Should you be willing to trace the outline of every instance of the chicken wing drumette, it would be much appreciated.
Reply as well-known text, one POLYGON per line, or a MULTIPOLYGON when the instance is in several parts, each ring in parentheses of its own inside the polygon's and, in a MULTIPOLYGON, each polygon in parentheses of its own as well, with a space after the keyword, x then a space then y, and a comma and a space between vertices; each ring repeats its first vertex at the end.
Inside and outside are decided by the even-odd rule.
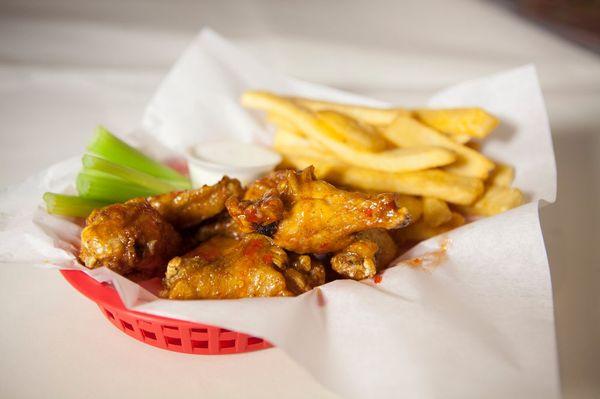
POLYGON ((233 196, 225 203, 230 214, 238 223, 243 231, 254 231, 272 235, 275 243, 285 249, 301 254, 314 253, 319 254, 339 251, 351 244, 358 232, 375 228, 392 229, 403 227, 410 223, 410 217, 406 208, 398 206, 396 193, 370 194, 340 190, 325 181, 316 180, 312 167, 300 172, 289 170, 278 171, 250 186, 242 201, 233 196))

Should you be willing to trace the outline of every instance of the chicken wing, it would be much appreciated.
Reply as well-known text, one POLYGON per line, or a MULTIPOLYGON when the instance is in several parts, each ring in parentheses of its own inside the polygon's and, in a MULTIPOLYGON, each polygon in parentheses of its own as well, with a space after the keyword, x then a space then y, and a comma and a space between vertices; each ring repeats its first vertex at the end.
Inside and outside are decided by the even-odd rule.
POLYGON ((214 220, 207 221, 198 228, 194 235, 194 241, 198 244, 216 236, 222 236, 232 238, 241 238, 245 233, 241 231, 236 221, 232 219, 228 213, 223 214, 225 215, 220 215, 214 220))
POLYGON ((164 282, 165 289, 160 295, 171 299, 227 299, 251 297, 287 296, 294 295, 287 287, 285 278, 281 270, 287 263, 287 254, 282 249, 275 245, 271 239, 263 235, 255 234, 249 234, 240 239, 236 239, 222 236, 216 236, 205 242, 191 252, 181 257, 174 258, 169 262, 164 282))
POLYGON ((240 183, 237 179, 232 179, 224 176, 223 179, 213 186, 206 185, 198 189, 172 192, 151 197, 146 200, 169 222, 177 228, 186 228, 197 225, 201 222, 217 215, 225 209, 225 201, 232 196, 236 196, 241 197, 243 190, 240 183))
POLYGON ((261 198, 270 193, 277 193, 280 185, 285 185, 287 181, 290 170, 283 169, 271 172, 271 173, 264 177, 255 181, 249 185, 244 195, 244 199, 253 201, 261 198))
POLYGON ((233 196, 226 203, 227 210, 238 223, 243 231, 254 231, 273 236, 275 243, 283 248, 300 254, 313 253, 319 254, 338 251, 346 247, 355 240, 355 234, 360 231, 377 228, 394 229, 406 226, 410 223, 410 216, 406 208, 397 206, 398 195, 389 193, 379 194, 370 194, 340 190, 326 182, 315 178, 312 166, 301 172, 286 170, 274 172, 270 178, 262 179, 260 190, 250 187, 247 192, 253 194, 251 198, 247 196, 242 200, 233 196), (255 193, 261 192, 262 196, 257 199, 255 193))
POLYGON ((379 229, 374 229, 361 232, 356 235, 356 240, 347 247, 333 256, 330 261, 332 269, 342 276, 357 280, 373 277, 377 272, 386 268, 395 257, 397 252, 397 248, 393 240, 386 230, 379 229))
POLYGON ((105 266, 121 274, 136 272, 147 274, 163 271, 167 262, 181 249, 181 237, 163 217, 145 201, 134 200, 121 204, 115 204, 93 211, 86 221, 86 227, 82 230, 80 258, 87 267, 94 268, 105 266))
POLYGON ((326 273, 325 267, 321 261, 312 256, 306 255, 290 254, 290 266, 284 269, 284 273, 289 289, 295 294, 300 294, 308 291, 315 287, 319 286, 325 283, 326 273))

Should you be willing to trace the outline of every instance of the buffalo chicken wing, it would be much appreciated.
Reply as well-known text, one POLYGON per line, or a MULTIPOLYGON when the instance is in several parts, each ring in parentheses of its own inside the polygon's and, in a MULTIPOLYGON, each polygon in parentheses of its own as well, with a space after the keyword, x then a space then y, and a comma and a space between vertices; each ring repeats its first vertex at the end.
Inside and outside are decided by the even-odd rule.
POLYGON ((281 273, 287 262, 287 254, 273 243, 271 239, 265 236, 256 234, 250 234, 238 240, 228 237, 216 236, 205 242, 191 252, 181 257, 176 257, 169 262, 164 282, 166 288, 161 295, 173 299, 226 299, 250 297, 289 296, 294 294, 287 288, 285 276, 281 273))
POLYGON ((167 261, 181 250, 181 237, 169 223, 154 209, 145 201, 134 200, 121 204, 116 204, 95 210, 86 220, 86 227, 82 230, 80 258, 86 266, 90 268, 107 267, 121 274, 136 272, 151 274, 156 271, 163 271, 167 261))
POLYGON ((375 228, 392 229, 403 227, 410 223, 410 217, 406 208, 398 206, 396 193, 368 194, 341 190, 324 181, 315 179, 312 167, 300 172, 285 170, 275 172, 268 178, 260 180, 260 189, 250 186, 248 190, 254 197, 245 196, 242 201, 233 196, 225 203, 230 214, 239 224, 242 230, 272 235, 276 244, 287 250, 302 254, 313 253, 320 254, 338 251, 350 245, 358 232, 375 228), (260 197, 256 193, 263 193, 260 197))
POLYGON ((225 208, 225 201, 232 196, 241 196, 243 192, 240 182, 236 179, 232 179, 225 177, 215 185, 206 185, 198 189, 179 191, 154 196, 147 199, 150 204, 168 221, 177 228, 186 228, 197 225, 203 221, 213 217, 222 212, 225 208))

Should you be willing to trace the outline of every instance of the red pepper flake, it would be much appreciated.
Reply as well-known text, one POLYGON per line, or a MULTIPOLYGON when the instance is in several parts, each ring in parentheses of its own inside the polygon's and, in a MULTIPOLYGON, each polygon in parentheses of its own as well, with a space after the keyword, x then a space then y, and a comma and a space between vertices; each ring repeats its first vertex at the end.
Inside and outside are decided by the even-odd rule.
POLYGON ((273 259, 273 258, 272 254, 265 254, 262 259, 264 263, 272 263, 273 259))
POLYGON ((367 208, 364 212, 367 217, 372 217, 373 215, 373 210, 371 208, 367 208))
POLYGON ((378 274, 376 274, 373 278, 374 283, 377 284, 378 284, 382 282, 382 275, 378 274))

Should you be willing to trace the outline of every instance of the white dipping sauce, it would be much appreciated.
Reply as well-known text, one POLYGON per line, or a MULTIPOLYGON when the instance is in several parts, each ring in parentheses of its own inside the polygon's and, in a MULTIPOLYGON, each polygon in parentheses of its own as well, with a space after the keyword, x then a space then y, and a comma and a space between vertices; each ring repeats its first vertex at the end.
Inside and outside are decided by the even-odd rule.
POLYGON ((281 156, 276 152, 263 146, 235 141, 218 141, 199 144, 189 149, 187 156, 191 179, 194 187, 200 187, 206 184, 216 184, 224 175, 239 179, 243 185, 248 184, 270 171, 281 162, 281 156))

